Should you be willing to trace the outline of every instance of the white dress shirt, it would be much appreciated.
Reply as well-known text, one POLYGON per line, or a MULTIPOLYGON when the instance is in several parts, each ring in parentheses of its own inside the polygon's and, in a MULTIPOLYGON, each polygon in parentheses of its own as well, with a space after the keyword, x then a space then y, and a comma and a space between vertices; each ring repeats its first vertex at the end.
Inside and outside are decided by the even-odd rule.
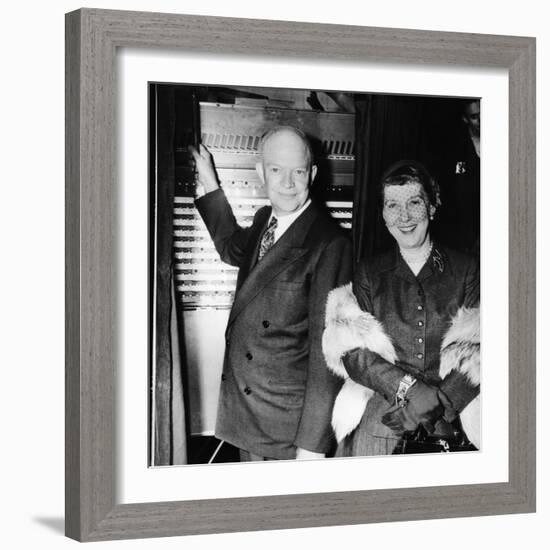
POLYGON ((304 205, 297 211, 291 214, 283 216, 277 216, 272 213, 268 221, 268 225, 272 218, 277 218, 277 226, 274 233, 274 243, 277 242, 292 224, 305 210, 311 203, 311 199, 308 199, 304 205))

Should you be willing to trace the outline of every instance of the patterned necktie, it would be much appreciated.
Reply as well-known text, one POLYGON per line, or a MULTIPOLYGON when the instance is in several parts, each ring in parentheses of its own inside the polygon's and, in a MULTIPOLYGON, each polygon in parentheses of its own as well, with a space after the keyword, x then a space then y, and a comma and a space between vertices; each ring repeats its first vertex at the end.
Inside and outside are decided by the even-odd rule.
POLYGON ((267 228, 262 237, 258 257, 259 262, 263 257, 274 244, 275 236, 275 231, 277 227, 277 218, 272 217, 269 223, 267 228))

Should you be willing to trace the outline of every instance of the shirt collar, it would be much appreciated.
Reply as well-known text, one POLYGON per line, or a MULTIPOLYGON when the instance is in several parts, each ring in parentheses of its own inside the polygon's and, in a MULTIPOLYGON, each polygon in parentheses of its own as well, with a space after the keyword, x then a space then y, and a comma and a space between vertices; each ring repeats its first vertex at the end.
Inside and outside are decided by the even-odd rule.
POLYGON ((311 198, 308 198, 304 205, 297 211, 285 216, 276 216, 273 211, 268 221, 268 226, 271 219, 276 218, 277 222, 276 235, 281 236, 290 226, 307 208, 311 203, 311 198))

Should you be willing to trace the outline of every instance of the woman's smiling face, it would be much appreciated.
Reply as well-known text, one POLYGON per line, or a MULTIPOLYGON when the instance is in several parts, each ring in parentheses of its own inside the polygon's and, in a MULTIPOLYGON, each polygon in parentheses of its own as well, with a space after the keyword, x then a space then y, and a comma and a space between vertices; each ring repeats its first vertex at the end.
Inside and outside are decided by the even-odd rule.
POLYGON ((385 185, 384 190, 383 218, 390 233, 396 240, 400 248, 411 249, 420 247, 426 240, 428 233, 429 218, 435 211, 435 207, 430 205, 426 194, 421 184, 417 182, 412 182, 401 185, 385 185))

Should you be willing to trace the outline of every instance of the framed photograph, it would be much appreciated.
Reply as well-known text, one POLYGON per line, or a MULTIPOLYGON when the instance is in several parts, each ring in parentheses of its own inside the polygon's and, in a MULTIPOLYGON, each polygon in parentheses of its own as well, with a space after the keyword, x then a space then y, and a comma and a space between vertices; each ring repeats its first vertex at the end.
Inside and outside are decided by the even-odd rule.
MULTIPOLYGON (((371 401, 361 430, 347 425, 345 435, 330 426, 354 421, 346 411, 361 390, 350 381, 344 386, 322 358, 321 338, 313 350, 310 344, 325 327, 311 318, 326 316, 309 298, 316 291, 323 306, 330 291, 349 282, 354 266, 369 265, 392 253, 396 242, 445 252, 446 247, 478 259, 480 255, 480 135, 481 103, 480 98, 360 93, 341 90, 309 90, 288 88, 151 83, 149 91, 150 135, 150 229, 150 288, 153 340, 149 418, 152 465, 235 463, 248 454, 280 459, 294 459, 301 429, 309 434, 302 444, 329 457, 362 456, 377 454, 434 452, 440 450, 439 438, 422 430, 404 438, 379 422, 367 425, 367 418, 383 417, 381 398, 371 401), (247 239, 264 207, 277 211, 284 222, 310 204, 338 225, 350 253, 343 257, 335 250, 327 264, 334 262, 330 281, 314 277, 330 265, 319 266, 313 243, 301 258, 303 272, 296 271, 295 258, 289 252, 308 230, 305 216, 286 235, 262 262, 250 260, 259 239, 253 240, 245 259, 226 251, 234 242, 247 239), (417 218, 390 214, 400 206, 392 200, 385 213, 398 223, 385 226, 378 185, 388 167, 397 162, 410 171, 421 167, 434 183, 429 228, 407 233, 417 218), (305 138, 311 151, 312 173, 305 192, 294 197, 294 177, 288 180, 282 201, 264 167, 262 145, 270 135, 289 134, 305 138), (202 171, 208 167, 214 172, 213 194, 203 199, 202 171), (212 225, 222 221, 229 237, 212 225), (247 327, 238 335, 239 320, 246 319, 247 327), (317 292, 309 280, 325 285, 317 292), (311 408, 314 422, 302 414, 311 408), (244 304, 238 321, 234 311, 244 304), (364 442, 363 430, 373 433, 364 442), (282 291, 279 278, 290 288, 282 291), (318 377, 312 388, 309 378, 318 377), (256 293, 247 297, 248 287, 256 293)), ((463 280, 450 281, 443 265, 439 276, 417 273, 428 295, 436 288, 442 300, 419 304, 416 296, 399 296, 397 304, 405 318, 399 356, 412 375, 416 370, 431 378, 437 368, 442 334, 460 306, 478 306, 480 293, 477 268, 470 273, 468 294, 462 294, 463 280), (411 336, 416 344, 413 352, 406 351, 411 336), (441 292, 441 284, 450 285, 448 292, 441 292), (450 315, 436 314, 444 306, 450 315), (423 326, 407 330, 415 321, 423 326)), ((468 423, 469 411, 477 410, 467 439, 446 441, 454 450, 473 451, 481 448, 479 413, 480 398, 460 414, 460 424, 468 423)), ((381 299, 369 308, 394 339, 400 331, 391 318, 394 309, 381 299)), ((326 352, 332 347, 330 329, 325 333, 326 352)), ((453 429, 466 437, 465 429, 457 424, 453 429)), ((398 186, 393 191, 399 195, 407 188, 398 186)), ((284 159, 275 158, 278 172, 284 159)))
MULTIPOLYGON (((67 536, 85 541, 527 512, 535 510, 535 361, 534 350, 535 40, 526 38, 82 9, 67 15, 67 163, 66 494, 67 536), (346 353, 344 382, 329 369, 330 291, 347 282, 365 259, 370 267, 399 245, 404 271, 425 282, 426 296, 401 294, 393 306, 414 311, 417 335, 391 324, 394 355, 375 349, 392 368, 404 368, 397 388, 381 386, 362 403, 356 423, 339 432, 334 401, 357 380, 350 346, 346 353), (430 327, 449 325, 460 307, 479 306, 479 270, 461 267, 466 257, 481 265, 481 373, 462 407, 455 400, 456 378, 437 374, 440 412, 453 428, 443 439, 424 416, 421 431, 407 432, 414 393, 431 389, 429 342, 437 340, 437 367, 443 331, 434 336, 430 327), (360 437, 379 395, 394 403, 382 416, 386 432, 375 432, 375 441, 360 437), (464 272, 460 296, 429 290, 426 268, 441 278, 464 272), (308 357, 297 335, 307 334, 317 342, 320 355, 306 367, 308 357), (230 244, 212 211, 223 212, 237 238, 230 244), (291 140, 301 159, 291 170, 281 155, 291 140), (323 245, 303 238, 308 229, 292 230, 307 217, 323 245), (269 370, 262 353, 275 357, 283 378, 269 370), (416 342, 406 361, 399 334, 416 342), (426 253, 421 262, 402 251, 411 248, 426 253), (413 170, 413 179, 394 186, 405 170, 413 170), (315 379, 315 394, 302 372, 315 379), (325 460, 279 460, 322 456, 325 460), (476 408, 472 425, 466 412, 476 408), (492 181, 509 182, 496 190, 492 181)), ((355 292, 360 308, 380 319, 387 303, 355 292)))

